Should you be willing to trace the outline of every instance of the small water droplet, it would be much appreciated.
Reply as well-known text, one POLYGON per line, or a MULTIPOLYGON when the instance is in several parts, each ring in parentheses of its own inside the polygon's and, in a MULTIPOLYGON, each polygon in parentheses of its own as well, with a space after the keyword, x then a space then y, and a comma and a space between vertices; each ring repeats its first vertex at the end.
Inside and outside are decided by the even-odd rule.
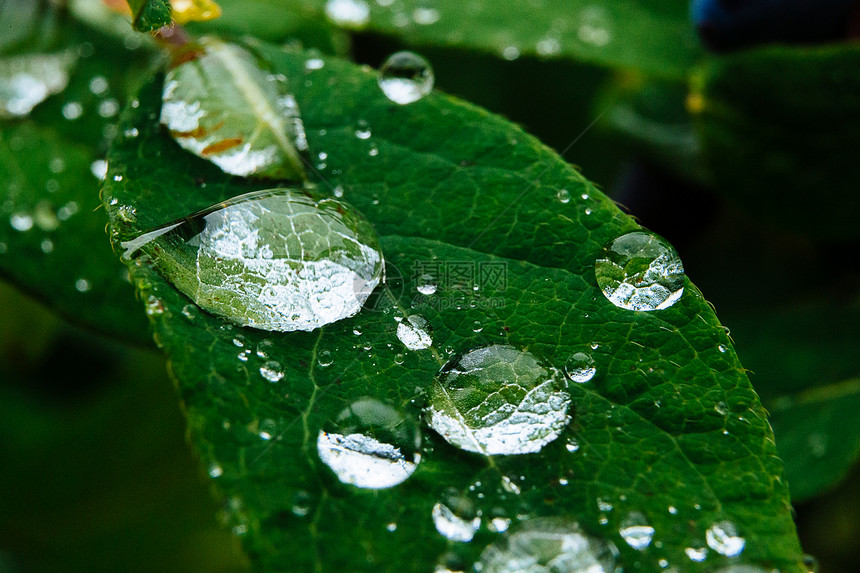
POLYGON ((405 358, 404 354, 400 353, 399 353, 394 356, 394 362, 399 365, 403 364, 405 360, 405 358))
POLYGON ((23 117, 30 113, 35 106, 54 94, 62 92, 68 84, 70 71, 77 59, 70 51, 50 54, 27 54, 0 58, 0 118, 23 117))
POLYGON ((305 65, 305 70, 318 70, 323 68, 325 63, 323 59, 319 57, 313 57, 306 60, 305 65))
POLYGON ((40 244, 40 248, 44 254, 48 254, 54 251, 54 245, 52 240, 46 238, 42 240, 40 244))
POLYGON ((105 93, 108 89, 109 85, 107 79, 103 76, 99 75, 92 78, 89 83, 89 88, 91 92, 95 95, 101 95, 105 93))
POLYGON ((465 450, 490 455, 511 455, 537 452, 546 444, 557 438, 569 421, 570 398, 565 389, 564 377, 556 368, 540 361, 529 353, 506 345, 494 345, 473 350, 452 359, 444 366, 431 390, 428 409, 430 426, 451 444, 465 450))
POLYGON ((668 508, 668 512, 672 515, 677 515, 678 513, 678 512, 677 508, 673 506, 669 506, 668 508))
POLYGON ((10 224, 15 231, 24 232, 28 231, 33 228, 34 222, 33 218, 31 215, 24 213, 16 213, 10 216, 10 224))
POLYGON ((733 557, 738 555, 743 552, 745 546, 745 542, 744 538, 737 535, 737 530, 732 522, 724 521, 712 525, 706 532, 706 541, 708 546, 716 552, 729 557, 733 557))
POLYGON ((518 495, 521 493, 521 489, 510 477, 506 476, 502 476, 501 479, 502 488, 506 491, 513 494, 518 495))
POLYGON ((320 367, 326 367, 330 366, 333 362, 333 358, 331 352, 328 350, 323 350, 319 353, 317 361, 320 367))
POLYGON ((438 288, 434 277, 428 274, 424 274, 419 277, 419 281, 416 287, 419 293, 429 296, 435 294, 438 288))
POLYGON ((415 23, 419 25, 432 25, 439 21, 441 17, 439 11, 433 8, 424 7, 420 7, 413 10, 412 14, 412 18, 415 23))
POLYGON ((718 347, 719 352, 723 353, 727 352, 727 348, 725 345, 720 344, 718 347))
POLYGON ((621 536, 631 548, 641 551, 645 550, 650 545, 655 531, 653 527, 649 525, 645 517, 642 513, 634 511, 629 514, 622 520, 619 532, 621 536))
POLYGON ((476 333, 478 333, 482 331, 483 330, 483 326, 481 322, 479 321, 474 321, 473 325, 472 326, 472 331, 476 333))
POLYGON ((433 342, 430 326, 426 319, 418 315, 411 315, 399 323, 397 327, 396 334, 399 340, 410 350, 419 350, 429 348, 433 342))
POLYGON ((804 554, 802 560, 803 565, 809 573, 818 573, 820 568, 820 564, 817 558, 809 554, 804 554))
POLYGON ((420 461, 420 434, 416 423, 390 407, 370 398, 365 398, 355 402, 341 412, 336 419, 319 432, 317 446, 319 457, 335 474, 341 482, 363 488, 378 489, 392 487, 406 480, 415 470, 420 461))
POLYGON ((370 9, 368 4, 363 0, 328 0, 325 5, 325 13, 329 20, 336 25, 353 29, 358 29, 364 27, 370 20, 370 9))
POLYGON ((412 103, 424 97, 432 91, 434 82, 433 72, 428 61, 415 53, 407 51, 401 51, 393 54, 385 61, 380 69, 378 83, 386 97, 393 102, 403 105, 412 103))
POLYGON ((476 513, 474 505, 468 498, 451 493, 444 495, 443 501, 435 504, 432 510, 432 519, 438 532, 451 541, 462 542, 470 542, 480 526, 481 520, 476 513))
POLYGON ((560 189, 557 193, 557 200, 563 204, 569 203, 571 197, 569 191, 565 189, 560 189))
POLYGON ((536 47, 537 53, 542 56, 550 56, 559 54, 561 50, 561 44, 558 38, 552 36, 548 36, 538 41, 536 47))
POLYGON ((393 532, 397 530, 397 523, 395 522, 391 522, 386 525, 386 530, 390 532, 393 532))
POLYGON ((97 111, 100 117, 105 118, 110 118, 115 116, 119 112, 120 106, 118 100, 112 99, 107 99, 100 102, 97 111))
POLYGON ((92 162, 90 168, 92 174, 97 180, 101 181, 105 180, 108 168, 108 163, 104 160, 100 159, 92 162))
POLYGON ((268 361, 259 368, 260 375, 265 379, 273 383, 279 382, 284 377, 284 373, 281 368, 281 365, 276 361, 268 361))
POLYGON ((570 452, 575 452, 579 450, 580 446, 578 442, 575 437, 571 437, 566 441, 565 448, 570 452))
POLYGON ((83 113, 83 108, 80 102, 74 101, 73 102, 69 102, 63 105, 61 112, 65 119, 70 120, 75 120, 81 117, 83 113))
POLYGON ((506 60, 513 61, 519 58, 520 54, 520 50, 516 46, 510 45, 512 46, 507 46, 502 49, 502 57, 506 60))
POLYGON ((305 517, 310 513, 312 500, 310 495, 308 492, 300 490, 293 494, 291 512, 298 517, 305 517))
POLYGON ((209 465, 208 475, 212 478, 217 478, 223 475, 223 469, 220 465, 216 464, 209 465))
POLYGON ((84 278, 80 278, 75 281, 75 287, 78 292, 84 293, 90 291, 92 287, 90 281, 84 278))
POLYGON ((578 352, 571 355, 568 359, 565 365, 565 372, 572 381, 579 383, 589 382, 594 376, 596 372, 593 358, 588 354, 582 352, 578 352))
POLYGON ((618 550, 609 542, 586 534, 577 523, 563 519, 549 517, 528 520, 509 532, 501 539, 484 550, 475 568, 482 573, 557 572, 583 572, 596 573, 617 571, 618 550))
POLYGON ((381 280, 384 264, 377 237, 371 225, 350 206, 331 198, 314 199, 303 191, 277 189, 246 194, 123 243, 126 259, 141 251, 150 255, 154 266, 203 309, 239 325, 274 331, 312 330, 358 313, 368 296, 381 280), (190 261, 192 266, 187 273, 176 273, 175 263, 182 260, 190 261))
POLYGON ((684 550, 689 559, 695 562, 701 562, 706 559, 708 550, 704 547, 688 547, 684 550))
POLYGON ((595 263, 595 273, 598 285, 608 300, 620 308, 641 311, 651 311, 665 309, 676 303, 683 293, 685 277, 682 263, 676 252, 667 242, 653 234, 640 231, 634 231, 618 237, 605 247, 601 256, 595 263))

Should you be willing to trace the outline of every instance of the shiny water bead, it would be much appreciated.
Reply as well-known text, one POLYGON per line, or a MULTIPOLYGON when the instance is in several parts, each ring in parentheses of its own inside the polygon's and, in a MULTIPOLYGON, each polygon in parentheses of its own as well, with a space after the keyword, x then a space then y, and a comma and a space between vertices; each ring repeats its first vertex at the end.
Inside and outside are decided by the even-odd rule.
POLYGON ((74 66, 77 58, 71 51, 46 54, 28 54, 4 57, 0 58, 0 118, 23 117, 30 113, 34 107, 52 95, 62 92, 68 84, 70 71, 74 66))
POLYGON ((269 73, 257 58, 244 48, 212 38, 202 38, 196 47, 167 72, 163 89, 163 101, 160 119, 180 146, 198 156, 211 161, 227 173, 247 177, 301 180, 306 178, 301 153, 307 149, 306 137, 295 99, 287 90, 285 78, 269 73))
POLYGON ((540 361, 528 352, 504 345, 495 345, 472 350, 454 358, 445 365, 430 391, 430 398, 427 410, 430 426, 451 444, 464 450, 489 455, 534 453, 557 437, 569 422, 570 397, 567 392, 564 377, 556 368, 540 361))
POLYGON ((431 92, 434 84, 434 75, 428 60, 410 51, 401 51, 393 54, 385 61, 380 69, 378 82, 381 89, 389 100, 402 105, 409 104, 419 100, 431 92))
POLYGON ((393 408, 370 398, 363 398, 351 404, 319 432, 317 440, 317 449, 319 457, 335 474, 341 482, 362 488, 377 489, 393 487, 407 479, 416 469, 421 457, 418 451, 421 440, 417 424, 393 408))
POLYGON ((608 300, 620 308, 639 311, 649 311, 660 310, 670 307, 680 299, 684 290, 685 277, 682 263, 676 251, 663 239, 645 231, 635 231, 623 235, 610 242, 595 263, 595 274, 598 285, 608 300))
POLYGON ((302 191, 287 189, 273 189, 243 195, 123 243, 128 258, 141 253, 148 255, 155 267, 182 292, 202 308, 235 324, 276 331, 312 330, 356 314, 381 279, 384 265, 375 230, 356 210, 341 201, 329 198, 316 198, 302 191))
POLYGON ((498 541, 484 550, 476 567, 482 573, 616 573, 618 554, 616 548, 610 542, 588 535, 577 523, 561 518, 534 518, 511 530, 498 541))

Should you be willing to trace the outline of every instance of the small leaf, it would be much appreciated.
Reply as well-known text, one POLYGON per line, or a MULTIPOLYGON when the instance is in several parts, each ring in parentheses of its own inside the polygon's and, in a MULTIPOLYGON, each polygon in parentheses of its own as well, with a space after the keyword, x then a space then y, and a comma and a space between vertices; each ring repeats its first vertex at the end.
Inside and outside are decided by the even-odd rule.
POLYGON ((168 71, 164 87, 161 120, 182 148, 213 162, 227 173, 248 177, 279 179, 304 180, 306 176, 300 152, 306 150, 307 142, 294 97, 288 90, 285 78, 266 73, 251 53, 235 44, 228 44, 214 38, 205 38, 178 56, 180 63, 168 71))
POLYGON ((169 0, 127 0, 129 6, 132 12, 133 21, 133 25, 138 31, 145 32, 149 32, 171 24, 171 5, 169 0))
POLYGON ((860 385, 860 378, 839 383, 817 387, 802 393, 773 400, 770 405, 771 423, 779 439, 778 448, 786 462, 786 478, 789 484, 793 502, 800 502, 822 493, 839 483, 857 463, 860 458, 860 385))
MULTIPOLYGON (((681 297, 670 307, 645 313, 621 308, 608 301, 597 284, 594 265, 606 244, 639 227, 572 167, 511 123, 436 92, 404 107, 387 100, 374 74, 343 62, 262 45, 256 48, 292 84, 307 127, 311 156, 326 158, 314 180, 359 209, 376 228, 386 260, 386 280, 357 315, 309 332, 268 333, 234 326, 203 312, 147 264, 131 264, 138 289, 161 310, 150 315, 157 339, 167 352, 189 419, 191 439, 206 464, 220 467, 215 484, 227 502, 229 522, 257 567, 263 570, 377 570, 382 563, 399 571, 423 571, 449 559, 470 568, 506 525, 480 526, 470 542, 453 543, 434 523, 434 508, 454 494, 468 498, 485 517, 498 510, 514 532, 534 518, 552 516, 578 523, 583 533, 616 546, 624 569, 658 570, 661 558, 686 571, 715 570, 738 561, 729 548, 709 540, 715 528, 744 540, 743 563, 795 572, 803 570, 785 483, 766 415, 713 311, 688 278, 681 297), (421 419, 431 388, 450 357, 495 345, 513 348, 560 372, 572 354, 589 354, 595 373, 585 382, 560 383, 560 392, 569 395, 571 422, 533 454, 485 456, 450 444, 435 429, 423 427, 420 463, 394 454, 392 440, 320 439, 355 401, 372 399, 410 419, 421 419), (369 465, 390 453, 405 480, 382 490, 355 487, 355 471, 342 473, 325 462, 329 448, 346 448, 369 465), (661 540, 643 551, 624 540, 634 511, 642 515, 661 540)), ((156 123, 163 83, 159 77, 141 92, 139 108, 128 110, 126 127, 139 130, 139 141, 116 141, 104 195, 115 237, 129 237, 256 188, 251 181, 230 177, 203 159, 189 159, 156 123), (126 222, 111 201, 136 207, 138 219, 126 222)), ((464 394, 463 400, 487 397, 486 413, 507 412, 523 390, 512 384, 501 393, 464 394)))

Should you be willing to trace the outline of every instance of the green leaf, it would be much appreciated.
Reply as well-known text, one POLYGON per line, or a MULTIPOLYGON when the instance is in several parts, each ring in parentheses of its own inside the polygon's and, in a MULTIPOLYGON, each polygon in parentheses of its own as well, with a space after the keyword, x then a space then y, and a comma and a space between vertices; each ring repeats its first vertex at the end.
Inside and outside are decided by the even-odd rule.
POLYGON ((127 0, 128 4, 132 11, 133 23, 134 28, 142 32, 149 32, 168 25, 172 23, 170 0, 127 0))
POLYGON ((68 85, 62 92, 37 105, 27 117, 0 122, 0 274, 59 311, 72 321, 140 343, 149 342, 148 329, 124 268, 117 262, 105 234, 106 216, 100 205, 98 176, 104 177, 105 166, 103 159, 108 140, 115 131, 114 121, 129 89, 130 77, 144 68, 147 54, 129 52, 119 44, 91 29, 66 20, 56 53, 74 54, 77 62, 69 74, 68 85), (124 62, 122 69, 111 70, 114 60, 124 62))
MULTIPOLYGON (((256 48, 294 88, 317 167, 312 179, 359 209, 376 227, 387 262, 387 282, 359 314, 312 332, 272 333, 236 327, 201 311, 142 260, 132 262, 132 275, 142 295, 154 301, 151 317, 156 339, 168 355, 189 418, 190 436, 231 513, 233 530, 243 537, 246 551, 260 570, 377 570, 381 564, 402 571, 425 571, 444 558, 448 567, 471 567, 508 518, 513 524, 540 516, 560 516, 577 521, 588 535, 605 538, 617 546, 624 569, 658 570, 660 558, 686 571, 713 570, 734 561, 711 549, 702 564, 687 556, 706 546, 706 531, 716 523, 730 520, 747 542, 740 561, 791 571, 803 571, 785 484, 766 415, 711 308, 688 279, 681 300, 663 311, 635 312, 615 307, 595 284, 594 264, 605 244, 638 226, 574 169, 513 124, 439 93, 407 106, 394 105, 381 94, 374 73, 334 59, 306 68, 307 56, 263 45, 256 48), (390 489, 366 490, 341 483, 317 455, 317 434, 356 400, 370 397, 417 421, 439 370, 454 356, 495 344, 513 347, 561 370, 572 354, 587 353, 597 369, 591 383, 568 384, 573 422, 536 454, 486 457, 457 449, 425 425, 421 459, 412 477, 390 489), (433 507, 452 490, 482 511, 482 524, 471 543, 450 542, 434 528, 433 507), (432 348, 410 350, 398 336, 398 318, 418 314, 431 325, 432 348), (638 512, 644 515, 659 541, 640 553, 625 542, 618 529, 638 512), (441 264, 455 274, 438 275, 435 295, 422 275, 441 264)), ((163 81, 159 78, 141 91, 139 108, 128 110, 124 129, 138 129, 139 139, 117 139, 110 155, 111 170, 103 193, 115 240, 125 240, 220 201, 261 186, 226 175, 207 162, 183 152, 157 125, 163 81), (137 209, 134 223, 118 217, 124 205, 137 209)))
POLYGON ((304 4, 324 12, 333 23, 347 29, 364 30, 394 36, 412 46, 447 46, 494 53, 508 59, 515 59, 521 55, 551 58, 568 58, 616 68, 631 68, 663 76, 682 78, 700 55, 700 46, 689 18, 687 0, 592 0, 587 1, 546 0, 541 3, 444 0, 429 3, 423 0, 405 0, 386 4, 364 0, 305 0, 304 4))
POLYGON ((852 44, 820 47, 770 47, 708 60, 695 77, 691 104, 706 160, 720 190, 745 209, 766 220, 816 237, 833 239, 859 236, 855 214, 860 206, 856 192, 860 179, 851 151, 858 146, 860 99, 857 95, 860 84, 860 47, 852 44), (810 208, 812 196, 820 207, 810 208))
POLYGON ((822 493, 840 482, 856 464, 860 454, 860 378, 815 388, 808 391, 774 400, 770 409, 772 426, 779 439, 778 448, 786 462, 786 477, 790 487, 793 501, 800 502, 822 493))

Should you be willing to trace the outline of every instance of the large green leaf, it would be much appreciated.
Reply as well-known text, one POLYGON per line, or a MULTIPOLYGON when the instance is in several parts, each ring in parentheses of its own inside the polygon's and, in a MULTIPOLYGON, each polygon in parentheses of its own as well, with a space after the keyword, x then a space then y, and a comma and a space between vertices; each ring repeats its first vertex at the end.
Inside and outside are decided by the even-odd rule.
POLYGON ((860 109, 860 75, 857 71, 860 60, 860 47, 853 44, 819 47, 768 47, 710 60, 697 72, 690 101, 706 160, 721 191, 762 219, 821 238, 836 239, 858 236, 855 214, 858 210, 857 188, 860 182, 852 151, 858 144, 860 109), (810 209, 812 196, 818 206, 810 209))
MULTIPOLYGON (((458 0, 400 0, 393 2, 375 2, 367 0, 303 0, 299 3, 323 13, 335 24, 351 30, 365 30, 394 36, 412 46, 420 47, 425 45, 457 47, 493 53, 511 60, 523 55, 580 60, 617 68, 631 68, 664 76, 683 78, 700 54, 700 47, 689 19, 687 0, 542 0, 537 2, 476 0, 465 2, 458 0)), ((287 0, 285 5, 297 3, 287 0)))
MULTIPOLYGON (((424 571, 443 558, 451 566, 470 567, 507 518, 515 523, 539 516, 564 516, 579 522, 584 531, 615 543, 624 569, 658 570, 661 558, 685 571, 710 570, 739 561, 789 571, 803 571, 781 467, 766 416, 713 310, 690 281, 681 300, 666 310, 636 313, 610 304, 595 283, 594 263, 605 243, 639 227, 568 164, 512 124, 439 93, 408 106, 393 105, 380 93, 374 73, 330 58, 320 67, 317 57, 258 45, 259 53, 294 86, 316 168, 311 176, 323 191, 333 190, 364 213, 380 233, 389 282, 360 314, 312 332, 272 333, 236 327, 201 311, 139 258, 130 264, 134 281, 149 304, 156 338, 168 355, 189 419, 191 437, 232 514, 232 526, 261 570, 376 570, 382 565, 402 571, 424 571), (316 455, 316 434, 351 402, 369 396, 418 419, 431 384, 450 355, 496 343, 524 349, 560 369, 575 352, 589 353, 598 371, 590 383, 569 385, 575 420, 538 454, 487 457, 455 449, 426 427, 421 462, 413 476, 391 490, 362 490, 340 483, 316 455), (452 543, 435 530, 431 509, 451 487, 480 509, 484 523, 471 543, 452 543), (712 549, 698 562, 709 528, 722 521, 731 521, 747 542, 740 558, 728 559, 712 549), (504 270, 503 281, 478 274, 440 284, 434 296, 419 293, 421 268, 435 262, 468 274, 493 265, 504 270), (396 315, 416 313, 433 325, 433 349, 410 351, 398 340, 396 315), (640 553, 623 540, 618 530, 640 514, 654 529, 654 543, 640 553)), ((157 124, 163 81, 159 78, 141 91, 139 108, 127 110, 123 131, 136 129, 139 136, 115 141, 104 196, 115 240, 124 240, 260 185, 226 175, 211 164, 183 152, 157 124), (134 222, 119 216, 129 206, 137 210, 134 222)))
MULTIPOLYGON (((135 85, 134 76, 146 68, 146 52, 127 50, 120 41, 64 18, 62 31, 47 47, 43 37, 33 45, 53 54, 69 54, 74 60, 67 88, 37 105, 27 117, 0 121, 0 273, 57 309, 71 320, 105 332, 141 342, 148 341, 147 325, 141 316, 125 269, 117 263, 105 235, 106 216, 99 201, 99 177, 104 177, 104 155, 109 141, 116 129, 114 123, 130 89, 135 85)), ((57 16, 50 12, 45 19, 52 20, 57 16)))

